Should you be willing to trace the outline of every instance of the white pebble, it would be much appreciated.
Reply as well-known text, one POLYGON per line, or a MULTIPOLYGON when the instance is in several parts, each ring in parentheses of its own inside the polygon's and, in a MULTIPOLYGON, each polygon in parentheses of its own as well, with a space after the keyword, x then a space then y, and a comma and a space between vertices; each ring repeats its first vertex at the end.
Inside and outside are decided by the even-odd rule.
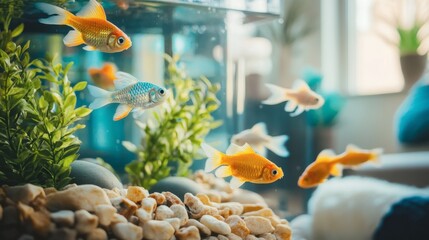
POLYGON ((219 220, 212 216, 208 215, 203 215, 200 220, 200 222, 206 226, 213 232, 218 233, 223 235, 227 235, 231 233, 231 229, 229 225, 226 223, 219 220))

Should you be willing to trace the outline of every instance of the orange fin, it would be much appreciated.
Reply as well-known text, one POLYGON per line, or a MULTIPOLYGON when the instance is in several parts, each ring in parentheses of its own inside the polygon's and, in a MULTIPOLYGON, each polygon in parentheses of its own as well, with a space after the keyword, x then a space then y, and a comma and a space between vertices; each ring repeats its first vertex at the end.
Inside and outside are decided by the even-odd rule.
POLYGON ((334 158, 335 154, 335 152, 331 149, 324 149, 326 150, 322 150, 318 155, 315 161, 317 162, 328 161, 332 160, 334 158))
POLYGON ((218 168, 215 172, 215 176, 218 177, 222 178, 231 176, 232 175, 232 171, 230 166, 222 166, 218 168))
POLYGON ((86 45, 88 46, 83 47, 84 50, 89 51, 94 51, 98 49, 92 46, 86 45))
POLYGON ((238 178, 233 176, 231 179, 230 184, 231 188, 235 189, 238 188, 246 182, 244 181, 242 181, 242 180, 238 178))
POLYGON ((106 17, 105 12, 101 4, 99 3, 95 0, 90 0, 87 5, 86 5, 75 15, 77 16, 89 18, 96 18, 106 20, 106 17))
POLYGON ((342 167, 340 165, 336 164, 331 168, 330 173, 330 174, 337 177, 341 177, 342 175, 342 167))
POLYGON ((70 30, 67 35, 64 37, 63 41, 66 46, 71 47, 80 45, 84 43, 84 41, 80 32, 75 30, 70 30))
POLYGON ((219 151, 209 145, 205 143, 202 143, 201 146, 208 158, 206 161, 205 166, 205 171, 208 172, 209 172, 215 169, 221 165, 222 163, 222 158, 223 154, 219 151))
POLYGON ((44 24, 55 25, 62 25, 70 23, 68 22, 69 18, 73 16, 71 13, 59 7, 50 4, 44 3, 36 3, 35 6, 40 10, 47 14, 52 16, 43 19, 39 19, 39 22, 44 24))
POLYGON ((308 90, 306 91, 311 90, 307 82, 301 79, 297 79, 294 83, 293 85, 293 89, 299 90, 300 89, 306 90, 308 90))
POLYGON ((129 114, 132 109, 133 108, 128 105, 124 104, 120 104, 116 110, 113 120, 116 121, 120 120, 124 118, 129 114))
POLYGON ((250 145, 246 143, 245 145, 241 146, 239 146, 235 144, 231 143, 231 144, 228 148, 226 152, 227 155, 241 154, 244 153, 255 153, 253 149, 250 146, 250 145))

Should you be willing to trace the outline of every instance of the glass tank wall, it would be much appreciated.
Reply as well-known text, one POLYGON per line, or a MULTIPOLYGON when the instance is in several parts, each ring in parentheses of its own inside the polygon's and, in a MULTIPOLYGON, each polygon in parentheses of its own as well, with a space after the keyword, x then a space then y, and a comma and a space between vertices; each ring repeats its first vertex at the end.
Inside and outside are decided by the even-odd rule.
MULTIPOLYGON (((297 188, 296 181, 313 154, 311 145, 312 131, 306 124, 304 115, 292 119, 284 110, 284 104, 272 106, 260 104, 269 95, 263 84, 276 81, 269 78, 277 67, 271 56, 278 51, 269 40, 255 36, 267 30, 270 22, 281 22, 281 12, 284 2, 279 0, 223 0, 165 1, 117 0, 102 2, 109 20, 114 23, 131 37, 133 44, 132 48, 120 53, 107 54, 97 51, 86 51, 79 47, 65 47, 62 40, 70 28, 63 26, 43 25, 34 20, 47 16, 28 4, 22 18, 25 25, 25 38, 31 39, 32 45, 31 51, 34 56, 54 55, 63 62, 75 62, 69 77, 74 82, 84 81, 93 84, 88 72, 89 68, 101 68, 105 62, 113 62, 120 71, 128 72, 141 80, 163 85, 166 72, 164 53, 180 56, 180 64, 192 78, 206 77, 213 83, 219 83, 221 88, 217 95, 221 103, 221 107, 213 113, 215 118, 224 121, 222 125, 211 132, 205 141, 224 152, 228 146, 232 136, 260 122, 265 122, 269 135, 276 136, 285 134, 289 136, 286 146, 291 154, 285 158, 268 152, 267 158, 283 168, 286 177, 274 183, 261 185, 248 183, 243 186, 262 194, 280 216, 285 217, 303 210, 305 194, 297 188)), ((112 120, 117 104, 112 104, 92 112, 86 123, 87 127, 77 135, 82 142, 80 158, 101 158, 113 166, 118 173, 123 174, 125 165, 137 157, 130 152, 122 145, 122 141, 128 141, 140 145, 141 133, 131 116, 119 121, 112 120)), ((87 1, 62 1, 62 5, 74 13, 88 2, 87 1)), ((89 105, 93 99, 86 90, 78 94, 78 105, 89 105)), ((204 169, 204 161, 194 161, 192 170, 204 169)))

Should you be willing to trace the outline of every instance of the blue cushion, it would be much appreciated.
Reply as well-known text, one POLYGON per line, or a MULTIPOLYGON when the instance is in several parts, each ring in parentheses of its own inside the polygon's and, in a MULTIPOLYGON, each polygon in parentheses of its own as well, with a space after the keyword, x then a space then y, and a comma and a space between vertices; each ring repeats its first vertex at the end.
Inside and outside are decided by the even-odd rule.
POLYGON ((396 119, 396 131, 397 137, 400 142, 409 144, 414 143, 418 143, 425 142, 429 141, 429 87, 428 82, 429 75, 425 75, 410 91, 409 95, 406 98, 400 107, 397 112, 396 119))
POLYGON ((405 198, 392 205, 391 209, 385 214, 375 232, 373 238, 375 240, 401 240, 405 239, 410 240, 416 240, 429 239, 429 197, 416 197, 405 198))

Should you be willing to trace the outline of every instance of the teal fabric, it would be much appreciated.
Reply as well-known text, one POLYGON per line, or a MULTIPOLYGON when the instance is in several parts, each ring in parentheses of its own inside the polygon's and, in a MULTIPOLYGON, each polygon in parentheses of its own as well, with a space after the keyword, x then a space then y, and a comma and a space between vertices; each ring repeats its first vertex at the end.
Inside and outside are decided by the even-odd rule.
POLYGON ((396 115, 396 122, 395 126, 396 130, 396 134, 399 141, 406 144, 411 144, 429 142, 429 75, 427 74, 421 78, 410 91, 409 94, 399 108, 396 115))

